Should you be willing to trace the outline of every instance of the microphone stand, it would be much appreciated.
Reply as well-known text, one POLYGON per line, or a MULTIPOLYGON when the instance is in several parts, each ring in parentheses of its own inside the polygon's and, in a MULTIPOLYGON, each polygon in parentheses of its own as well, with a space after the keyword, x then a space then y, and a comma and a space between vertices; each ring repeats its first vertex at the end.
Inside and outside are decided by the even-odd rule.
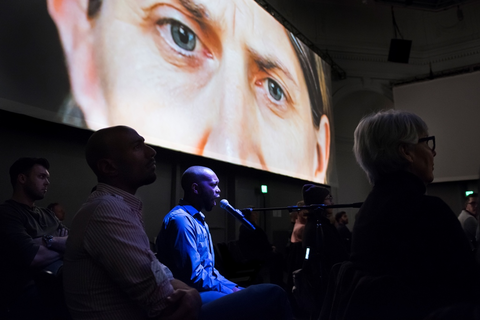
POLYGON ((359 208, 362 206, 363 202, 357 202, 359 203, 343 204, 326 205, 324 204, 313 204, 306 206, 293 206, 281 207, 259 208, 248 208, 240 209, 241 212, 256 211, 261 211, 266 212, 264 211, 283 210, 288 210, 289 212, 296 211, 300 211, 306 209, 314 210, 320 208, 324 209, 333 208, 359 208))
MULTIPOLYGON (((360 208, 363 202, 358 203, 329 205, 321 204, 313 204, 306 206, 292 206, 282 207, 260 208, 250 208, 240 209, 241 212, 255 211, 286 210, 290 212, 307 209, 309 213, 307 216, 307 222, 305 226, 303 246, 309 254, 306 254, 302 269, 303 269, 303 278, 308 284, 308 288, 304 288, 310 293, 309 295, 316 304, 322 303, 326 292, 327 279, 328 267, 325 253, 326 239, 322 228, 324 228, 323 224, 330 224, 326 217, 325 210, 331 208, 360 208)), ((299 278, 301 275, 297 275, 299 278)))

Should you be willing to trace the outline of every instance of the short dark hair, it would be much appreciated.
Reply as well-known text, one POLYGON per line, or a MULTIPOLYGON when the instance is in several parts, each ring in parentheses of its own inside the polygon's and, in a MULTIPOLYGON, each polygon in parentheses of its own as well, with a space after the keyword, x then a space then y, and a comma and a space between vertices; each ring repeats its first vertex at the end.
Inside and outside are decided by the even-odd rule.
POLYGON ((479 196, 479 194, 477 193, 473 193, 469 194, 469 195, 465 197, 465 209, 468 203, 471 198, 478 198, 479 196))
POLYGON ((48 170, 50 166, 48 160, 44 158, 24 157, 15 161, 9 169, 10 179, 12 185, 14 188, 19 174, 28 174, 31 170, 34 165, 40 165, 48 170))
POLYGON ((339 221, 346 212, 344 211, 339 211, 341 212, 337 212, 335 215, 335 219, 338 223, 339 221))

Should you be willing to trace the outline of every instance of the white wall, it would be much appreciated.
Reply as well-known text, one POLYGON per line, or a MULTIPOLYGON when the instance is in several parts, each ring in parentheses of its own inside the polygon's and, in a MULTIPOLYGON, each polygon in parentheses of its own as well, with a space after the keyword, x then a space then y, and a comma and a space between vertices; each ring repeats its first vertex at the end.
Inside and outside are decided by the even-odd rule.
POLYGON ((421 117, 427 124, 429 128, 429 134, 436 136, 435 178, 435 182, 470 180, 477 179, 480 166, 480 149, 477 145, 480 135, 480 72, 466 74, 399 86, 393 88, 395 108, 413 112, 421 117))

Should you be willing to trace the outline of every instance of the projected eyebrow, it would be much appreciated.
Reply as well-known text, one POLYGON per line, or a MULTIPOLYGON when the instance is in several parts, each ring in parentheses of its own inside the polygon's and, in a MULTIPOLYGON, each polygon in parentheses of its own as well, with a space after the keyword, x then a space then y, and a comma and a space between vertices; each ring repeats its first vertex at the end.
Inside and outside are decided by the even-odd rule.
POLYGON ((208 12, 203 5, 200 5, 196 4, 194 0, 179 0, 180 4, 193 16, 198 19, 203 20, 205 20, 209 18, 209 16, 208 12))
POLYGON ((290 80, 296 83, 290 72, 289 72, 287 68, 277 61, 271 58, 260 55, 259 53, 253 50, 250 50, 251 53, 254 61, 260 69, 268 71, 269 70, 273 70, 277 69, 283 72, 286 76, 290 80))

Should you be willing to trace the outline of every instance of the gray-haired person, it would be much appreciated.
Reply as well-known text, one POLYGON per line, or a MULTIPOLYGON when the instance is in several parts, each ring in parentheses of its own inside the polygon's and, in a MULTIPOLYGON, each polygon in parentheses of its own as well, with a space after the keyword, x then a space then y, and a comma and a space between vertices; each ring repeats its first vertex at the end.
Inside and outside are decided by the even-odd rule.
POLYGON ((359 290, 353 291, 349 308, 356 313, 356 319, 376 318, 401 319, 422 319, 437 308, 464 302, 473 302, 477 297, 476 289, 478 285, 477 268, 469 244, 455 215, 440 198, 425 195, 426 187, 434 178, 435 137, 429 135, 426 123, 416 114, 398 110, 386 110, 366 116, 359 122, 354 135, 354 151, 357 161, 366 173, 374 187, 359 211, 353 231, 351 259, 355 272, 365 280, 352 283, 359 290), (355 292, 365 292, 362 296, 355 296, 355 292))

